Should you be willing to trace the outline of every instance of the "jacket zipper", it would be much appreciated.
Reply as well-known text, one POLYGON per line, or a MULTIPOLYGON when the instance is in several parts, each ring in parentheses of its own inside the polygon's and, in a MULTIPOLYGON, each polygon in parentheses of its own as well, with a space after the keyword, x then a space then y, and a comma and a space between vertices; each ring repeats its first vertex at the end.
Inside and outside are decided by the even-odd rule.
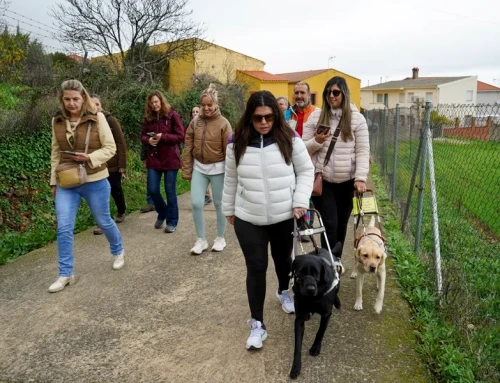
POLYGON ((202 136, 201 149, 201 162, 204 163, 204 146, 205 138, 207 127, 207 122, 205 119, 204 124, 204 128, 202 136))
POLYGON ((264 156, 263 136, 262 133, 260 137, 261 139, 261 159, 263 175, 264 188, 265 202, 267 217, 266 215, 267 221, 268 225, 270 221, 269 217, 270 217, 269 213, 268 202, 268 197, 267 182, 265 161, 264 162, 265 157, 264 156))

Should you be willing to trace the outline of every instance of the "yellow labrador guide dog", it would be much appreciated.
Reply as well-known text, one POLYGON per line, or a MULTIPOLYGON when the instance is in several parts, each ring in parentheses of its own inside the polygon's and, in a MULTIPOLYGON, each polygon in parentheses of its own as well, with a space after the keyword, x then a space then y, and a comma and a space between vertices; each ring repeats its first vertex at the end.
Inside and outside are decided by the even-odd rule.
MULTIPOLYGON (((365 275, 368 274, 375 274, 377 278, 377 286, 378 292, 374 308, 376 313, 381 314, 385 291, 386 271, 385 262, 386 256, 385 239, 382 235, 381 230, 375 226, 375 215, 371 215, 370 223, 365 227, 363 222, 363 233, 358 239, 355 232, 354 255, 354 269, 350 277, 356 280, 356 298, 354 306, 355 310, 363 310, 363 302, 362 293, 365 275)), ((373 200, 368 211, 363 211, 362 203, 364 198, 360 198, 360 196, 355 196, 358 206, 355 206, 354 213, 359 216, 360 221, 363 221, 363 216, 365 213, 374 214, 378 214, 378 210, 374 196, 369 198, 373 200)), ((356 232, 356 225, 358 217, 356 217, 354 229, 356 232)))

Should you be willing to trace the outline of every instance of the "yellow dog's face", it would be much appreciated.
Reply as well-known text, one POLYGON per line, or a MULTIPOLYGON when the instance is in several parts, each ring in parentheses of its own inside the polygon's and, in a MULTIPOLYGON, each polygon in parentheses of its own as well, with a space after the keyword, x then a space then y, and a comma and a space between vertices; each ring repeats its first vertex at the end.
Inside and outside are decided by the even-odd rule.
POLYGON ((363 266, 364 271, 367 273, 375 273, 378 269, 378 267, 384 263, 384 251, 374 242, 370 240, 366 240, 361 242, 358 247, 355 253, 357 263, 363 266))

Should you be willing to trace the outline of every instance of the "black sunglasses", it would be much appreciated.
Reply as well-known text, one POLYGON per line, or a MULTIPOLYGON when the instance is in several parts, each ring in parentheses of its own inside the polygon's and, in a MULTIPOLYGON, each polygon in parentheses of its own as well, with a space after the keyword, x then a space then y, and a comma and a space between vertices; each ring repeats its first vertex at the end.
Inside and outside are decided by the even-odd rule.
POLYGON ((262 115, 261 115, 256 114, 252 115, 252 121, 255 123, 259 123, 263 120, 261 119, 265 119, 266 122, 273 122, 275 117, 275 115, 274 114, 262 115))
POLYGON ((334 97, 338 97, 342 92, 339 90, 327 90, 326 92, 329 97, 332 93, 334 97))

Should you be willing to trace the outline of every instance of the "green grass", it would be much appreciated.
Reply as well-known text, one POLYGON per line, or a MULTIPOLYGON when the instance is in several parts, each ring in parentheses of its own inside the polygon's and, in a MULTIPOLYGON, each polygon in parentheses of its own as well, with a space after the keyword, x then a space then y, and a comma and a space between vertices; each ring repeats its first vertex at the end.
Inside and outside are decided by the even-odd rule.
MULTIPOLYGON (((458 140, 454 138, 452 142, 433 140, 433 147, 436 185, 439 205, 443 200, 447 202, 454 212, 473 219, 484 229, 490 230, 498 236, 500 236, 500 181, 500 142, 488 142, 468 140, 458 140)), ((399 199, 406 199, 416 156, 418 143, 414 142, 399 142, 398 147, 396 189, 396 194, 399 199)), ((392 160, 393 146, 388 148, 388 172, 392 172, 392 160)), ((425 188, 429 190, 430 185, 427 180, 425 188)))
MULTIPOLYGON (((33 176, 29 179, 32 194, 23 198, 16 198, 14 203, 5 198, 0 199, 0 207, 4 216, 10 217, 10 221, 14 221, 27 209, 31 210, 31 220, 25 231, 12 231, 4 227, 0 234, 0 265, 8 262, 35 249, 42 247, 56 239, 56 220, 54 203, 50 193, 50 189, 46 179, 47 175, 41 175, 37 178, 33 176)), ((142 165, 138 155, 131 149, 128 153, 127 176, 122 183, 128 212, 136 211, 146 204, 146 170, 142 165)), ((82 232, 96 224, 86 203, 82 201, 77 214, 75 229, 75 233, 82 232)), ((190 184, 182 179, 179 171, 177 183, 177 193, 182 194, 189 190, 190 184)), ((116 214, 116 208, 112 199, 110 203, 112 215, 116 214)))
MULTIPOLYGON (((420 350, 440 381, 453 382, 500 382, 500 243, 499 238, 500 228, 498 224, 500 193, 499 179, 500 145, 496 142, 481 142, 469 141, 465 144, 434 141, 433 146, 435 159, 440 241, 443 276, 443 293, 440 303, 433 306, 427 302, 429 295, 436 297, 436 279, 434 271, 434 237, 432 227, 432 214, 428 179, 425 184, 422 223, 421 256, 426 268, 427 282, 422 285, 422 276, 412 270, 412 247, 400 233, 400 223, 394 215, 386 226, 392 240, 397 239, 394 246, 403 293, 415 310, 416 333, 421 342, 420 350)), ((404 142, 399 144, 396 200, 406 200, 417 147, 415 143, 404 142)), ((417 192, 415 188, 410 206, 409 239, 413 241, 416 226, 417 192)))

